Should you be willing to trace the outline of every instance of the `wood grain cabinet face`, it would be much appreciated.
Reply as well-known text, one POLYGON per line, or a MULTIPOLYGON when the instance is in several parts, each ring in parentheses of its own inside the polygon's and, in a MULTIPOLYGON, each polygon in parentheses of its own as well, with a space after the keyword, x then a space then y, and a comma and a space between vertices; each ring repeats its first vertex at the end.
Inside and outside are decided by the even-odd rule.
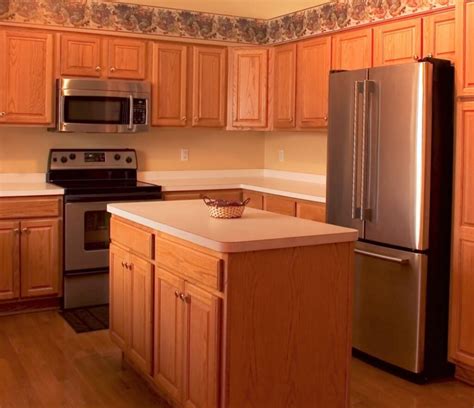
POLYGON ((0 123, 25 124, 50 124, 52 120, 53 82, 53 56, 54 52, 53 43, 53 34, 38 32, 34 30, 26 30, 0 29, 0 123))
POLYGON ((256 47, 255 48, 237 49, 230 49, 231 61, 231 76, 230 100, 231 98, 230 120, 231 126, 237 128, 263 128, 267 127, 268 63, 268 49, 260 49, 256 47))
POLYGON ((183 399, 185 407, 194 408, 218 408, 218 371, 220 351, 219 345, 220 327, 220 306, 221 300, 215 296, 200 289, 193 285, 185 282, 185 291, 184 348, 184 388, 183 399))
POLYGON ((422 24, 420 18, 412 19, 388 24, 384 24, 374 27, 374 66, 379 66, 406 63, 418 58, 422 56, 422 24))
POLYGON ((61 76, 75 76, 94 77, 98 78, 102 76, 102 72, 105 68, 102 61, 102 41, 101 37, 91 35, 73 34, 61 34, 60 71, 61 76))
POLYGON ((449 11, 428 16, 423 19, 423 53, 425 57, 431 55, 436 58, 445 59, 455 62, 455 15, 454 11, 449 11))
POLYGON ((222 47, 193 46, 192 51, 193 58, 192 87, 192 126, 215 127, 225 127, 226 119, 226 49, 222 47))
POLYGON ((372 57, 373 53, 372 44, 372 28, 350 31, 345 33, 337 34, 332 37, 332 68, 338 70, 347 70, 369 68, 372 66, 372 57))
POLYGON ((257 192, 251 191, 244 191, 243 194, 243 200, 250 199, 249 204, 248 202, 247 207, 263 210, 263 202, 264 198, 263 194, 257 192))
POLYGON ((326 208, 324 204, 317 203, 313 203, 297 202, 296 205, 296 217, 311 220, 319 222, 326 222, 326 208))
POLYGON ((275 47, 274 51, 273 88, 273 127, 279 129, 283 129, 294 128, 296 124, 295 112, 296 106, 296 69, 297 47, 295 43, 291 44, 285 45, 275 47))
POLYGON ((118 38, 112 38, 108 40, 108 71, 107 75, 109 78, 122 79, 130 79, 143 80, 146 76, 146 69, 145 65, 146 57, 146 42, 141 40, 137 40, 118 38))
POLYGON ((454 234, 453 257, 453 269, 451 278, 450 337, 450 357, 453 361, 474 369, 474 180, 472 176, 474 169, 474 141, 473 137, 474 131, 474 102, 459 103, 458 109, 457 128, 455 196, 454 203, 454 234))
POLYGON ((46 219, 40 220, 21 221, 21 298, 40 296, 57 295, 60 290, 60 252, 61 248, 60 235, 61 222, 56 219, 46 219))
POLYGON ((459 1, 456 6, 456 53, 457 63, 456 67, 457 83, 457 94, 460 95, 474 96, 474 10, 474 1, 459 1))
POLYGON ((277 196, 272 196, 266 195, 264 198, 264 210, 267 211, 276 213, 284 215, 295 216, 296 214, 296 202, 293 200, 277 196))
POLYGON ((301 128, 312 128, 327 127, 328 103, 328 79, 331 66, 331 37, 324 37, 298 42, 297 49, 297 126, 301 128))
POLYGON ((186 126, 187 122, 186 112, 187 110, 187 100, 186 96, 187 88, 187 45, 164 43, 153 43, 153 50, 152 79, 152 124, 160 126, 186 126))
POLYGON ((0 221, 0 300, 7 300, 19 298, 20 278, 20 233, 20 223, 13 221, 0 221))

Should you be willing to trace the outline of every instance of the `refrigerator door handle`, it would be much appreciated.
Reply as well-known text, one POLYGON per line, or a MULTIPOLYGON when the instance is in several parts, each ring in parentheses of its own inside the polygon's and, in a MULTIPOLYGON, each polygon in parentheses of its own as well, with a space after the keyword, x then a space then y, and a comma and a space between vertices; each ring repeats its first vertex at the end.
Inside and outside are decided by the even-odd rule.
POLYGON ((380 254, 366 251, 357 249, 353 251, 358 254, 372 257, 401 264, 405 264, 409 263, 409 259, 405 258, 398 258, 380 254))
POLYGON ((351 209, 352 219, 361 219, 361 209, 358 202, 358 180, 359 160, 358 162, 359 154, 358 150, 359 144, 358 138, 359 132, 359 96, 363 91, 363 81, 356 81, 354 84, 354 103, 353 126, 353 158, 352 181, 352 186, 351 209))

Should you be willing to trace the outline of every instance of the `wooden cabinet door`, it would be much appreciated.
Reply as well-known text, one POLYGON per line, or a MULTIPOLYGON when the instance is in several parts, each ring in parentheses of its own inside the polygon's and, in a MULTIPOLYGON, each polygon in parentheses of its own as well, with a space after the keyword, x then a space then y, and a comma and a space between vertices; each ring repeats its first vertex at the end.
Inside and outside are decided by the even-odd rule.
POLYGON ((295 114, 296 98, 296 69, 297 47, 295 43, 274 47, 273 74, 273 128, 282 129, 294 128, 296 124, 295 114))
POLYGON ((162 126, 186 126, 187 121, 186 112, 187 101, 186 97, 187 85, 187 46, 181 44, 159 43, 153 43, 152 93, 152 124, 162 126))
POLYGON ((267 211, 277 213, 283 215, 296 216, 296 203, 294 200, 286 198, 275 196, 268 196, 268 195, 264 197, 264 210, 267 211))
POLYGON ((0 123, 27 124, 48 124, 52 123, 53 105, 53 50, 53 34, 40 32, 33 30, 0 29, 0 123))
POLYGON ((425 57, 431 54, 434 58, 447 59, 454 62, 455 58, 455 15, 454 11, 448 11, 442 13, 434 14, 423 18, 423 53, 425 57))
POLYGON ((108 60, 107 75, 109 78, 120 79, 128 79, 143 80, 146 76, 146 42, 142 40, 138 40, 122 38, 110 38, 108 41, 108 60))
POLYGON ((130 331, 130 295, 129 293, 131 276, 124 264, 128 263, 128 252, 111 243, 109 250, 109 256, 110 316, 109 320, 110 324, 110 334, 113 341, 124 351, 125 351, 130 331))
POLYGON ((373 33, 371 27, 364 29, 359 29, 334 35, 332 38, 332 68, 338 70, 348 70, 368 68, 372 67, 373 47, 372 41, 373 33))
POLYGON ((103 65, 102 46, 102 38, 98 36, 69 33, 63 33, 60 38, 60 74, 63 76, 75 76, 94 77, 98 78, 102 76, 102 73, 105 68, 103 65))
POLYGON ((222 47, 193 46, 192 51, 193 55, 192 90, 192 126, 199 127, 225 127, 226 119, 226 49, 222 47))
POLYGON ((182 389, 183 369, 182 351, 183 343, 183 320, 184 304, 179 295, 184 292, 184 281, 158 267, 155 274, 154 329, 154 382, 175 400, 181 400, 182 389))
POLYGON ((263 210, 263 202, 264 198, 263 194, 257 192, 251 191, 244 191, 243 194, 243 200, 251 199, 250 200, 246 207, 253 208, 263 210))
POLYGON ((459 1, 456 5, 456 58, 457 96, 463 95, 474 96, 474 1, 459 1))
POLYGON ((310 128, 327 127, 328 103, 328 81, 331 64, 331 38, 328 36, 319 38, 298 42, 297 57, 297 126, 301 128, 310 128))
POLYGON ((185 408, 216 408, 218 404, 218 386, 220 382, 218 376, 218 369, 220 357, 220 312, 221 300, 215 296, 185 282, 185 291, 184 348, 184 382, 183 399, 185 408))
POLYGON ((314 203, 296 202, 296 217, 321 222, 326 222, 326 208, 325 204, 319 203, 314 203))
POLYGON ((230 90, 231 96, 231 115, 230 122, 232 127, 239 128, 267 128, 267 113, 268 49, 255 48, 234 49, 230 49, 231 61, 231 86, 230 90))
POLYGON ((130 261, 127 270, 130 275, 130 316, 131 324, 129 338, 128 350, 129 356, 142 371, 150 375, 152 374, 152 364, 153 306, 153 286, 154 282, 153 275, 153 266, 152 264, 131 254, 129 258, 130 261))
POLYGON ((60 271, 61 260, 60 255, 62 245, 61 234, 61 222, 57 219, 46 219, 42 220, 21 221, 21 298, 51 295, 57 295, 60 291, 61 276, 60 271))
POLYGON ((388 24, 379 25, 374 27, 374 66, 379 66, 406 63, 417 59, 422 56, 422 25, 420 17, 412 19, 388 24))
POLYGON ((19 297, 20 279, 20 223, 11 221, 1 221, 0 224, 0 300, 4 300, 15 299, 19 297))
POLYGON ((458 105, 456 154, 454 213, 454 236, 451 284, 450 330, 449 355, 451 360, 474 369, 474 177, 474 141, 473 137, 474 131, 474 102, 465 102, 458 105))

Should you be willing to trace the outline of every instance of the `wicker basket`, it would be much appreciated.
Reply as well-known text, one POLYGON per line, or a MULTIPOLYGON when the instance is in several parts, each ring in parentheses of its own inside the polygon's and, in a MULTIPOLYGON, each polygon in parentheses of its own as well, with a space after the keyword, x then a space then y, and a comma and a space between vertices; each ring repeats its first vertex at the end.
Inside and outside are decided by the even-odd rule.
POLYGON ((239 218, 241 217, 244 211, 246 206, 250 200, 248 197, 244 202, 238 201, 216 200, 210 198, 206 196, 203 199, 209 211, 209 214, 211 217, 224 219, 239 218))

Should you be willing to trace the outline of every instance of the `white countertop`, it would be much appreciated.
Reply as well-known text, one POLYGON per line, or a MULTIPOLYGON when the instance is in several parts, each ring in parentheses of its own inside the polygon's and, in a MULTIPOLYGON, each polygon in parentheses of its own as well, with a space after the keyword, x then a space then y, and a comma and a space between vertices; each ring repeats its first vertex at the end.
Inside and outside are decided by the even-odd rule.
POLYGON ((10 182, 0 182, 0 197, 7 197, 30 196, 59 195, 64 195, 64 190, 60 187, 44 182, 20 182, 16 183, 10 182))
POLYGON ((352 229, 277 214, 254 209, 246 208, 243 217, 239 219, 215 219, 209 216, 207 206, 200 200, 187 200, 189 201, 139 202, 110 204, 106 207, 110 213, 151 228, 216 251, 227 253, 295 247, 354 241, 357 239, 357 231, 352 229))

